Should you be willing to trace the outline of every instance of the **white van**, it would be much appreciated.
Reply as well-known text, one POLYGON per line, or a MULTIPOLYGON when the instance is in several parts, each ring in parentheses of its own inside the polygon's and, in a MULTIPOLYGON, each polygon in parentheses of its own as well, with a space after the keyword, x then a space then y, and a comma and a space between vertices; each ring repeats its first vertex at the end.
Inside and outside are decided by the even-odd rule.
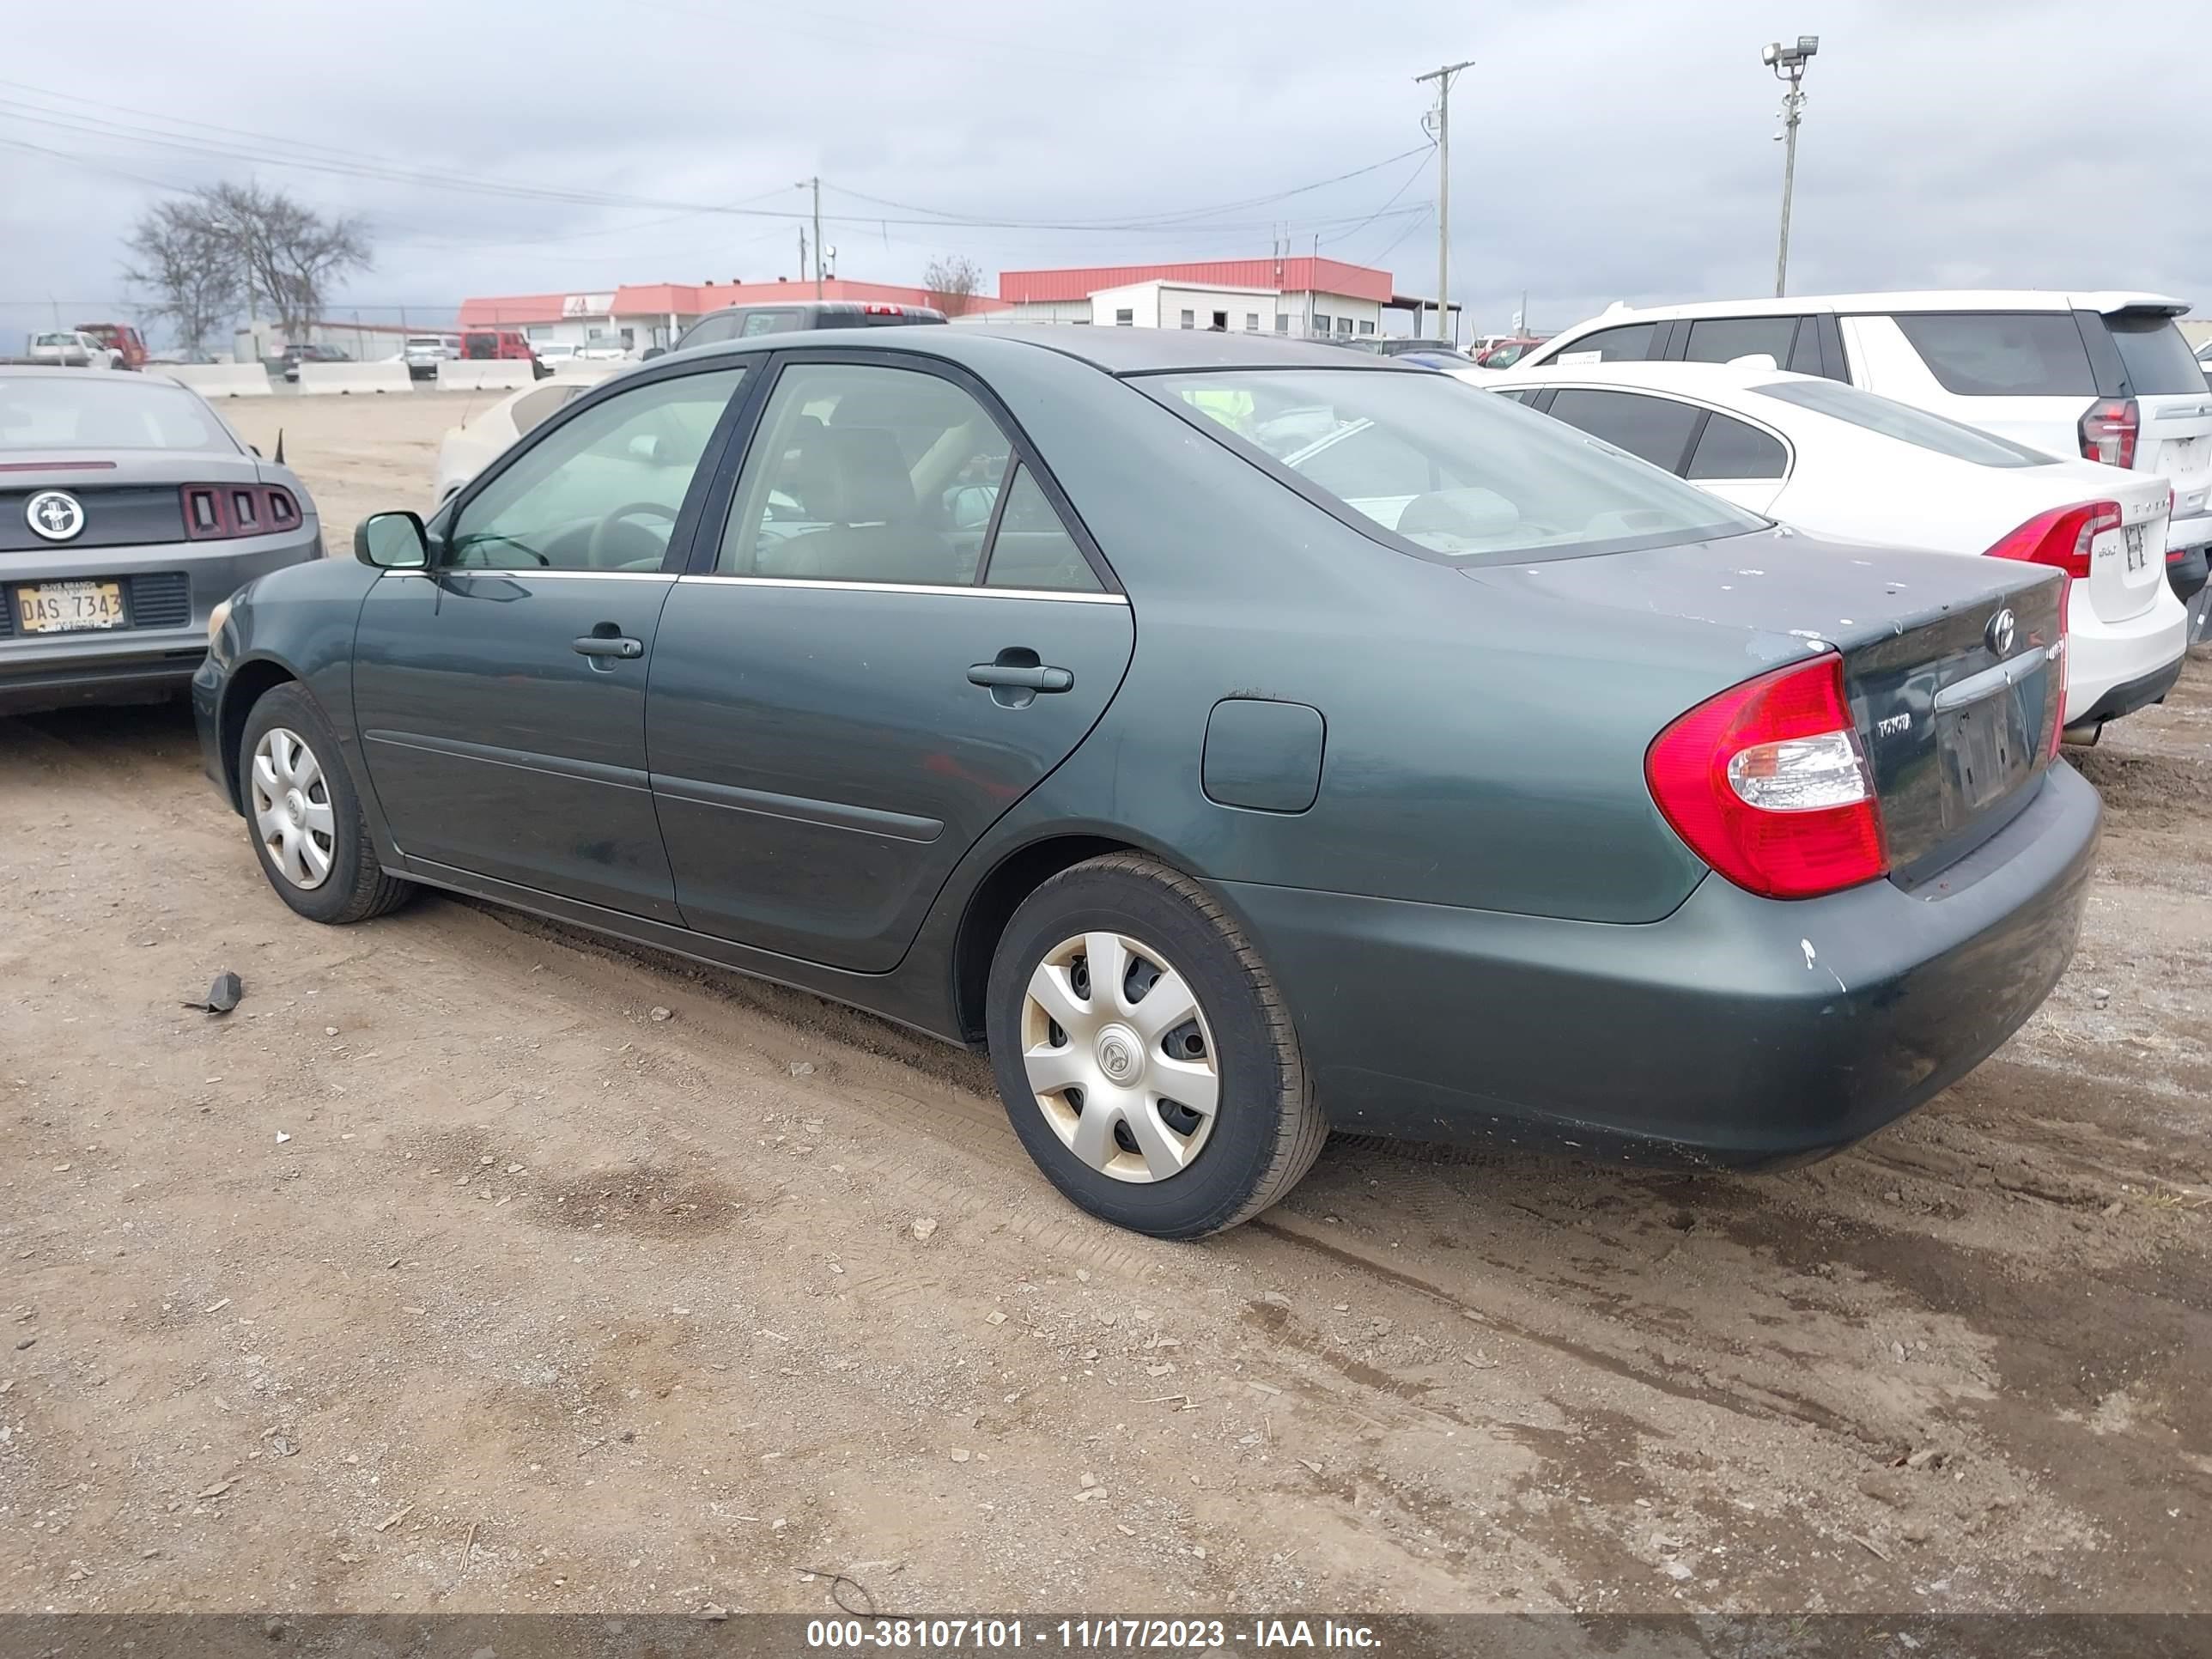
POLYGON ((2119 292, 1959 290, 1759 299, 1633 309, 1620 305, 1553 337, 1504 372, 1504 379, 1602 361, 1724 362, 1763 354, 1779 368, 1841 380, 2059 456, 2073 455, 2164 477, 2174 492, 2166 551, 2178 562, 2184 550, 2212 544, 2212 386, 2173 322, 2190 307, 2169 296, 2119 292))

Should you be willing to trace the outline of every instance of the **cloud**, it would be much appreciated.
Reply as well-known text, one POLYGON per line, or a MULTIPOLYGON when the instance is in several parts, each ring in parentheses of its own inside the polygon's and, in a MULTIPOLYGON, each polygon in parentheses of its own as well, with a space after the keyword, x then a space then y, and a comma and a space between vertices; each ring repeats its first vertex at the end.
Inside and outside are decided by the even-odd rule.
POLYGON ((278 0, 206 0, 189 38, 147 39, 142 5, 88 0, 73 12, 73 38, 145 43, 91 59, 16 58, 0 84, 0 334, 118 308, 121 240, 160 190, 251 173, 330 210, 362 213, 377 232, 378 264, 340 296, 339 311, 449 307, 463 295, 795 273, 806 176, 823 176, 826 233, 843 275, 912 281, 933 255, 957 252, 997 269, 1264 253, 1273 240, 1395 269, 1402 291, 1432 291, 1437 253, 1422 156, 1280 200, 1194 213, 1174 228, 1109 229, 1103 223, 1266 198, 1418 147, 1428 92, 1412 77, 1446 58, 1476 58, 1454 97, 1453 289, 1480 327, 1502 327, 1525 288, 1534 321, 1559 327, 1608 303, 1761 294, 1771 289, 1782 157, 1770 137, 1780 90, 1757 60, 1763 40, 1819 32, 1801 148, 1790 264, 1794 292, 1945 285, 2149 287, 2188 296, 2212 262, 2197 78, 2187 52, 2193 6, 2140 3, 2123 32, 2098 27, 2075 3, 1707 0, 1691 9, 1607 0, 1477 11, 1441 0, 1373 16, 1306 0, 1236 11, 1138 0, 1108 12, 1043 0, 977 0, 951 13, 866 0, 775 11, 690 0, 483 0, 459 18, 444 0, 389 0, 372 15, 278 0), (562 202, 494 193, 511 185, 587 198, 562 202), (386 176, 394 170, 483 187, 471 191, 386 176))

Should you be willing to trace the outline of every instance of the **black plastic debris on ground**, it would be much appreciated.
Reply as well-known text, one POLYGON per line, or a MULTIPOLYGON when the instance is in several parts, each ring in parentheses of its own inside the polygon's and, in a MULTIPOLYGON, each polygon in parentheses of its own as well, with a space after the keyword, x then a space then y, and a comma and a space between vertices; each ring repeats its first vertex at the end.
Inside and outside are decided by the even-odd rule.
POLYGON ((236 1007, 243 994, 243 983, 235 972, 225 971, 216 975, 204 998, 185 1001, 184 1006, 203 1010, 213 1015, 227 1014, 236 1007))

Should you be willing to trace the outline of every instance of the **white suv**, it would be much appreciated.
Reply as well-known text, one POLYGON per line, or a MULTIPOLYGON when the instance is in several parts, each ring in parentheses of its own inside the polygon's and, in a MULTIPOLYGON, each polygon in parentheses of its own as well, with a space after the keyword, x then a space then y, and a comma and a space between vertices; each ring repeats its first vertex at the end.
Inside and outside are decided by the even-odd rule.
POLYGON ((2212 386, 2173 321, 2190 309, 2186 302, 2156 295, 2112 292, 1958 290, 1762 299, 1633 309, 1620 305, 1553 337, 1504 372, 1504 380, 1594 362, 1656 361, 1727 362, 1749 356, 1770 356, 1777 368, 1846 382, 2057 455, 2073 455, 2164 477, 2174 492, 2166 550, 2177 564, 2183 550, 2212 544, 2212 386))

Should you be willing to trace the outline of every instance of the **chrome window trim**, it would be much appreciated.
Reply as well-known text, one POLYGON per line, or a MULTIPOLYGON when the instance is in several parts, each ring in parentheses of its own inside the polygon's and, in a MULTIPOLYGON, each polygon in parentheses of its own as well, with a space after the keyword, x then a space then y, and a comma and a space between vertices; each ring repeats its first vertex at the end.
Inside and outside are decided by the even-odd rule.
POLYGON ((963 596, 1020 600, 1041 600, 1127 605, 1129 600, 1123 593, 995 587, 969 584, 937 585, 751 576, 689 572, 676 578, 679 585, 697 584, 735 585, 769 587, 963 596))

